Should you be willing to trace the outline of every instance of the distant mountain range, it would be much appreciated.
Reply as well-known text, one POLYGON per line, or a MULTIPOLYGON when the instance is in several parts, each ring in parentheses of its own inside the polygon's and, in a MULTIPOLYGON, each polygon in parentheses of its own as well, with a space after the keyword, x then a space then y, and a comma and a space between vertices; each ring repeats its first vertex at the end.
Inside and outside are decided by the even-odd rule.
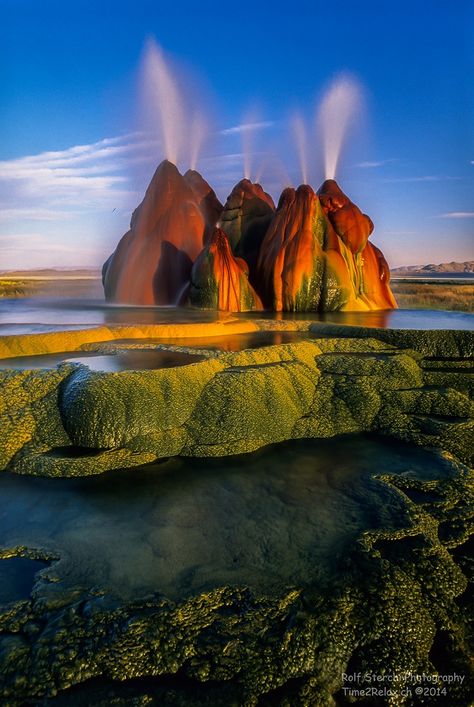
POLYGON ((454 262, 435 264, 404 266, 391 269, 391 273, 397 275, 414 275, 416 274, 425 275, 441 273, 452 274, 457 274, 474 273, 474 261, 466 261, 464 262, 454 262))
MULTIPOLYGON (((0 270, 0 276, 13 278, 16 279, 24 277, 31 279, 60 279, 97 278, 101 276, 101 269, 92 267, 54 267, 50 268, 43 268, 24 270, 0 270)), ((428 276, 432 274, 474 274, 474 260, 462 262, 453 262, 437 264, 417 265, 403 266, 391 269, 392 275, 423 275, 428 276)))

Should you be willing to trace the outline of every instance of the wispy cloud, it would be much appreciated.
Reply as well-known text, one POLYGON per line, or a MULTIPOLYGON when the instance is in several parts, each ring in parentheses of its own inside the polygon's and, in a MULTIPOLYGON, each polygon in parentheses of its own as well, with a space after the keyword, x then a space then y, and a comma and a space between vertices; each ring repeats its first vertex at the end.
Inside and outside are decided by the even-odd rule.
POLYGON ((439 215, 439 218, 454 219, 465 219, 474 218, 474 211, 461 211, 459 212, 450 212, 444 213, 439 215))
POLYGON ((5 208, 0 211, 0 223, 6 221, 16 221, 20 219, 27 221, 49 221, 66 220, 72 217, 76 213, 69 210, 64 210, 43 208, 37 207, 39 208, 17 207, 19 208, 5 208))
POLYGON ((353 166, 357 168, 368 169, 382 167, 382 166, 393 163, 399 160, 396 158, 391 158, 383 160, 375 161, 364 161, 356 164, 353 166))
POLYGON ((130 213, 142 196, 132 186, 131 174, 137 164, 148 162, 153 166, 160 160, 159 142, 141 133, 130 133, 125 135, 107 138, 91 143, 0 161, 0 225, 2 266, 16 267, 25 260, 39 259, 43 262, 57 258, 77 264, 77 259, 100 262, 109 240, 117 240, 126 228, 130 213))
POLYGON ((272 127, 275 123, 272 121, 263 121, 259 122, 254 122, 244 123, 240 125, 225 129, 220 131, 220 135, 227 135, 238 134, 246 132, 268 128, 272 127))
POLYGON ((411 177, 388 178, 384 178, 380 180, 385 183, 390 183, 431 182, 453 181, 462 179, 459 177, 449 176, 443 175, 425 175, 421 176, 411 177))
POLYGON ((132 206, 137 197, 137 193, 131 190, 128 175, 130 164, 154 159, 154 154, 159 154, 157 142, 140 133, 130 133, 122 136, 108 138, 89 144, 73 146, 59 151, 48 151, 33 155, 0 161, 0 187, 2 194, 0 201, 0 222, 39 221, 55 221, 69 219, 80 211, 101 209, 124 204, 132 206))

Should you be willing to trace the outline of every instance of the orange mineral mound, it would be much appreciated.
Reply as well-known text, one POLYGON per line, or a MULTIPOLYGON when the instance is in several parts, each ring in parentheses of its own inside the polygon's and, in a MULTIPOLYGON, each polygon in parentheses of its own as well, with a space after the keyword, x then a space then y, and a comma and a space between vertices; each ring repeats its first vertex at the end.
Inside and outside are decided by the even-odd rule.
POLYGON ((326 180, 317 192, 324 210, 338 236, 349 249, 353 256, 350 269, 355 277, 353 284, 357 302, 353 303, 359 310, 365 304, 367 309, 392 309, 397 307, 396 301, 390 288, 390 270, 387 262, 382 252, 368 240, 373 231, 374 226, 370 218, 365 214, 347 197, 334 180, 326 180))
POLYGON ((199 207, 207 225, 206 240, 210 238, 213 232, 215 226, 221 215, 223 209, 223 205, 217 197, 214 191, 198 171, 189 169, 184 175, 184 178, 192 188, 196 196, 199 207))
POLYGON ((335 181, 327 180, 317 196, 309 185, 302 185, 296 190, 289 188, 285 189, 261 246, 258 264, 258 278, 265 305, 279 311, 331 311, 335 310, 356 311, 393 308, 396 304, 389 286, 389 270, 381 252, 367 241, 373 227, 372 221, 357 208, 340 189, 335 181))
POLYGON ((336 232, 353 254, 358 254, 363 250, 374 227, 371 219, 360 210, 342 191, 334 179, 325 181, 318 191, 318 194, 323 208, 336 232))
POLYGON ((288 188, 283 191, 276 211, 270 224, 261 246, 258 264, 258 275, 265 304, 277 311, 305 311, 318 310, 320 302, 324 264, 323 248, 326 228, 326 221, 318 200, 312 188, 307 185, 302 185, 298 189, 288 188))
POLYGON ((192 305, 208 309, 216 309, 228 311, 240 311, 259 310, 263 309, 260 299, 248 280, 248 267, 244 260, 233 255, 228 238, 222 229, 216 228, 209 242, 204 248, 193 265, 189 293, 190 301, 192 305))
POLYGON ((175 304, 188 282, 193 262, 201 250, 205 241, 206 234, 214 225, 220 210, 220 204, 213 190, 197 172, 189 172, 183 177, 173 163, 165 160, 158 167, 149 185, 143 200, 132 216, 129 230, 120 241, 115 251, 105 263, 103 269, 103 278, 106 300, 135 304, 175 304))

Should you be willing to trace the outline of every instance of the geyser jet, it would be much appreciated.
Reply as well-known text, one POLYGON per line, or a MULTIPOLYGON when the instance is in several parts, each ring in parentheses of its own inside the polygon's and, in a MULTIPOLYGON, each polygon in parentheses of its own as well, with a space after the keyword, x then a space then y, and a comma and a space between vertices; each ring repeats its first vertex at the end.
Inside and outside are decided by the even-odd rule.
POLYGON ((308 170, 307 157, 308 153, 307 134, 303 118, 298 113, 293 117, 292 126, 296 144, 302 181, 303 185, 308 183, 308 170))
POLYGON ((324 158, 325 179, 335 179, 341 151, 350 128, 360 112, 362 107, 362 90, 358 82, 353 78, 346 76, 336 80, 329 88, 321 103, 318 114, 318 124, 321 134, 324 158))
POLYGON ((142 104, 142 118, 146 132, 156 136, 162 147, 162 156, 176 165, 183 163, 187 167, 196 168, 199 155, 208 133, 208 120, 203 114, 201 97, 194 96, 192 89, 194 85, 192 77, 182 76, 166 58, 162 50, 151 38, 147 43, 142 62, 141 80, 142 104))
POLYGON ((165 158, 174 164, 178 163, 183 142, 184 126, 183 122, 184 114, 183 101, 176 81, 166 63, 161 49, 153 40, 149 40, 146 47, 143 63, 143 81, 144 97, 149 120, 152 124, 157 118, 160 129, 160 134, 165 158))

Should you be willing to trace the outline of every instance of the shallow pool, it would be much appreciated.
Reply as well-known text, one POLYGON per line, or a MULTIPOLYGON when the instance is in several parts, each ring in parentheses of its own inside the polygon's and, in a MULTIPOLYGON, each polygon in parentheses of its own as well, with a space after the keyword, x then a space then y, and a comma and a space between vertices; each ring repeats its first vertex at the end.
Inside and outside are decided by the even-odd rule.
POLYGON ((31 356, 17 357, 0 360, 0 368, 25 370, 32 369, 47 369, 52 368, 61 363, 73 363, 87 365, 92 371, 117 372, 129 370, 151 370, 183 366, 203 360, 202 356, 174 351, 131 349, 115 354, 99 354, 95 352, 68 352, 31 356))
POLYGON ((370 312, 284 313, 260 312, 233 314, 187 308, 113 305, 107 304, 102 300, 44 299, 40 298, 0 299, 0 336, 25 333, 37 333, 105 325, 136 325, 178 323, 209 322, 227 319, 233 315, 244 319, 255 318, 262 318, 274 320, 307 320, 372 327, 414 329, 474 329, 474 314, 436 310, 401 310, 370 312))
POLYGON ((267 447, 254 454, 216 459, 177 458, 131 470, 110 472, 98 477, 58 479, 17 476, 5 473, 0 476, 0 536, 5 547, 22 545, 39 549, 62 558, 41 573, 67 586, 104 587, 128 599, 157 591, 175 599, 225 584, 247 585, 257 590, 278 591, 288 585, 326 584, 337 573, 346 551, 365 528, 394 528, 407 521, 400 498, 391 488, 370 477, 375 473, 405 474, 425 479, 450 475, 450 465, 435 454, 411 446, 357 434, 328 440, 300 440, 267 447))

